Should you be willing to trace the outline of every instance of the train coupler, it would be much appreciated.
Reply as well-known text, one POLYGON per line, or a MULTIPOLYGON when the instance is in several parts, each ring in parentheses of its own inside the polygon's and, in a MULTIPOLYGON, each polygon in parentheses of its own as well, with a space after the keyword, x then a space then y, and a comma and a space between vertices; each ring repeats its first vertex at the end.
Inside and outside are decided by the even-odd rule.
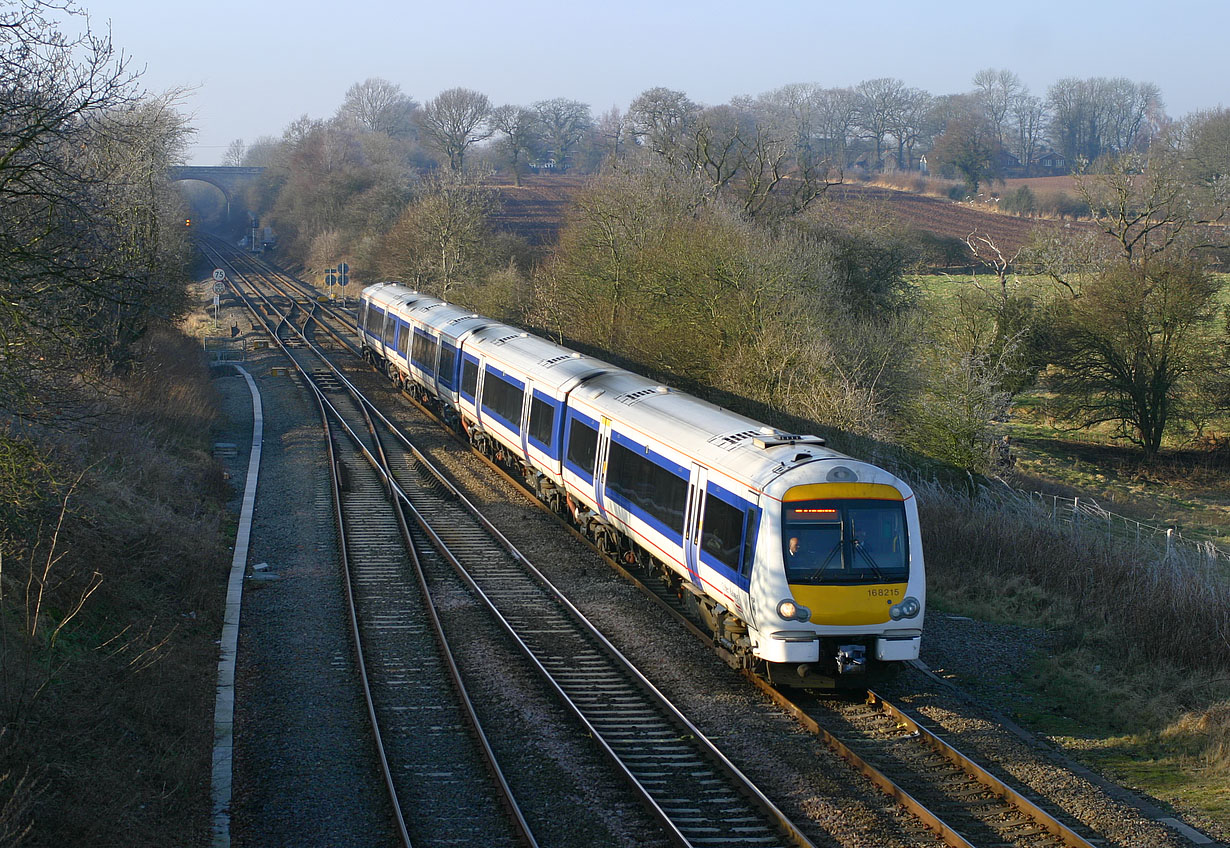
POLYGON ((840 645, 836 655, 836 661, 839 674, 861 674, 865 672, 867 667, 866 658, 866 646, 858 644, 840 645))

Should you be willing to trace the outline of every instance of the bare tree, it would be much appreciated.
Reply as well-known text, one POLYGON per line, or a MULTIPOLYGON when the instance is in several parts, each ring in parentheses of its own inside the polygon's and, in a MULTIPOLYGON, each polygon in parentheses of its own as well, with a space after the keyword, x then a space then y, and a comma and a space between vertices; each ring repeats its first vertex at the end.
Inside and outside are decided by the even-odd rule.
POLYGON ((815 153, 831 162, 839 171, 848 164, 848 151, 850 140, 854 136, 858 115, 858 97, 852 88, 832 88, 817 93, 816 102, 817 130, 810 147, 815 153))
POLYGON ((369 78, 363 82, 352 85, 347 91, 343 103, 338 110, 338 117, 345 122, 370 132, 380 132, 393 136, 408 136, 414 132, 413 115, 418 106, 412 98, 402 92, 399 86, 381 78, 369 78))
POLYGON ((513 174, 516 185, 521 185, 522 176, 528 159, 534 156, 542 140, 541 127, 535 112, 522 107, 511 105, 504 105, 492 110, 490 121, 491 127, 502 136, 497 143, 499 149, 513 174))
POLYGON ((1037 97, 1023 94, 1014 101, 1012 112, 1014 123, 1014 133, 1012 149, 1024 168, 1027 176, 1031 174, 1033 163, 1039 152, 1045 133, 1048 115, 1044 101, 1037 97))
POLYGON ((900 123, 900 113, 904 107, 906 88, 904 82, 895 78, 878 78, 861 82, 855 89, 858 100, 858 126, 863 130, 864 136, 874 142, 875 158, 874 167, 878 168, 882 166, 885 139, 892 131, 892 127, 900 123))
POLYGON ((493 133, 488 121, 491 110, 490 102, 485 94, 464 88, 452 88, 440 93, 437 97, 428 102, 418 114, 418 122, 426 141, 447 159, 450 169, 459 173, 463 168, 465 154, 471 146, 490 137, 493 133))
POLYGON ((470 173, 450 171, 432 175, 419 186, 415 200, 407 206, 401 217, 386 236, 385 270, 400 278, 413 280, 415 285, 446 299, 457 285, 484 272, 483 259, 485 247, 492 241, 486 218, 493 210, 496 202, 493 192, 470 173))
POLYGON ((88 32, 66 37, 51 20, 59 14, 80 15, 71 4, 25 0, 0 12, 0 253, 5 257, 0 289, 0 405, 12 412, 30 408, 23 402, 46 396, 43 377, 60 362, 85 362, 97 368, 123 367, 129 346, 153 313, 174 314, 174 287, 165 284, 177 271, 167 261, 183 234, 166 228, 163 217, 176 202, 167 189, 166 166, 181 160, 187 129, 174 111, 174 95, 158 100, 142 100, 134 79, 107 37, 88 32))
POLYGON ((985 68, 976 73, 973 79, 985 115, 993 128, 1000 143, 1004 143, 1007 129, 1007 119, 1016 101, 1026 90, 1024 85, 1016 74, 1006 69, 985 68))
POLYGON ((599 117, 595 129, 596 135, 600 141, 606 157, 609 161, 616 161, 620 156, 629 132, 628 118, 615 106, 599 117))
POLYGON ((899 110, 893 117, 890 125, 892 134, 897 142, 897 169, 902 170, 913 170, 913 150, 927 132, 933 99, 930 94, 921 89, 911 88, 901 92, 899 110))
MULTIPOLYGON (((1230 109, 1220 108, 1216 110, 1195 113, 1189 116, 1169 134, 1189 183, 1208 192, 1208 200, 1224 208, 1230 193, 1230 109)), ((1220 214, 1205 215, 1207 220, 1220 220, 1220 214)))
POLYGON ((802 150, 811 150, 817 133, 819 99, 823 90, 815 83, 797 83, 787 85, 761 95, 755 104, 760 107, 761 111, 770 114, 784 126, 789 127, 796 136, 796 145, 802 150))
POLYGON ((1159 90, 1151 83, 1137 84, 1123 78, 1112 79, 1097 77, 1087 79, 1063 78, 1048 88, 1047 104, 1050 111, 1050 140, 1071 162, 1084 161, 1093 162, 1105 153, 1115 154, 1146 147, 1164 118, 1159 90))
POLYGON ((238 138, 230 142, 223 157, 222 165, 234 167, 242 165, 245 156, 246 148, 242 138, 238 138))
POLYGON ((696 116, 686 144, 681 143, 681 152, 692 169, 704 175, 711 189, 715 194, 725 187, 745 163, 743 158, 749 138, 755 137, 755 126, 750 117, 729 106, 719 106, 707 109, 696 116))
POLYGON ((682 92, 661 87, 656 87, 641 93, 630 105, 627 116, 628 122, 637 141, 651 151, 672 161, 676 161, 695 120, 702 109, 682 92))
POLYGON ((242 161, 238 164, 245 166, 254 167, 268 166, 273 160, 276 149, 279 143, 277 138, 268 135, 259 137, 251 144, 246 147, 242 161))
POLYGON ((549 148, 557 169, 562 172, 567 170, 570 163, 571 152, 586 136, 593 124, 588 104, 563 98, 535 102, 532 107, 536 113, 542 129, 543 138, 549 148))

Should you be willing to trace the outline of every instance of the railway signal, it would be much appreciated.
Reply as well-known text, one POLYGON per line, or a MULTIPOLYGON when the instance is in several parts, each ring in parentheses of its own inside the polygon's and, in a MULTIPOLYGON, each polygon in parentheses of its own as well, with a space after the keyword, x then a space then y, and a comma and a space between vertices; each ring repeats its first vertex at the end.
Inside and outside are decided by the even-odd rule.
POLYGON ((347 262, 340 262, 336 267, 328 268, 325 273, 325 278, 326 282, 329 287, 329 300, 334 299, 333 290, 333 285, 340 285, 343 289, 343 304, 344 302, 344 289, 349 281, 349 267, 347 262))

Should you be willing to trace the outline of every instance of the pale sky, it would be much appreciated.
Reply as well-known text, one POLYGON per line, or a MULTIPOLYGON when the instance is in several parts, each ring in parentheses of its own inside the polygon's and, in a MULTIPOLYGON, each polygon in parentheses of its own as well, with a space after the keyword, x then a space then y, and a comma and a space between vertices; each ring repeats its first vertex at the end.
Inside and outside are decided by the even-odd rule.
POLYGON ((1230 104, 1230 4, 1224 0, 1038 0, 1013 4, 992 0, 850 0, 767 0, 744 3, 657 0, 476 2, 405 0, 216 0, 207 4, 141 0, 79 0, 97 32, 110 26, 115 45, 130 55, 147 91, 193 88, 184 104, 198 133, 188 158, 192 164, 219 164, 230 140, 277 136, 298 116, 331 117, 352 84, 374 76, 392 81, 421 104, 445 89, 460 86, 481 91, 496 105, 564 97, 588 103, 595 117, 616 105, 622 110, 641 92, 656 85, 679 89, 706 106, 791 83, 812 82, 833 88, 887 75, 936 95, 969 91, 976 71, 989 67, 1013 70, 1037 97, 1059 78, 1105 76, 1158 84, 1171 117, 1230 104))

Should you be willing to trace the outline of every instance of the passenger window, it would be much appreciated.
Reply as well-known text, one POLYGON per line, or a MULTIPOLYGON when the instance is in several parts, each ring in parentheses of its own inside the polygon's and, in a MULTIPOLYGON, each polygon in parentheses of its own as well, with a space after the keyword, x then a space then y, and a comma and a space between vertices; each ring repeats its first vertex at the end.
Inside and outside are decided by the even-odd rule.
POLYGON ((478 366, 473 360, 465 359, 463 362, 461 392, 471 398, 475 397, 477 390, 478 366))
POLYGON ((567 458, 570 463, 585 471, 589 476, 593 476, 597 456, 598 434, 596 429, 574 418, 571 422, 569 440, 567 451, 567 458))
POLYGON ((531 402, 531 410, 529 426, 529 435, 549 448, 552 446, 554 425, 555 409, 548 403, 535 395, 531 402))

